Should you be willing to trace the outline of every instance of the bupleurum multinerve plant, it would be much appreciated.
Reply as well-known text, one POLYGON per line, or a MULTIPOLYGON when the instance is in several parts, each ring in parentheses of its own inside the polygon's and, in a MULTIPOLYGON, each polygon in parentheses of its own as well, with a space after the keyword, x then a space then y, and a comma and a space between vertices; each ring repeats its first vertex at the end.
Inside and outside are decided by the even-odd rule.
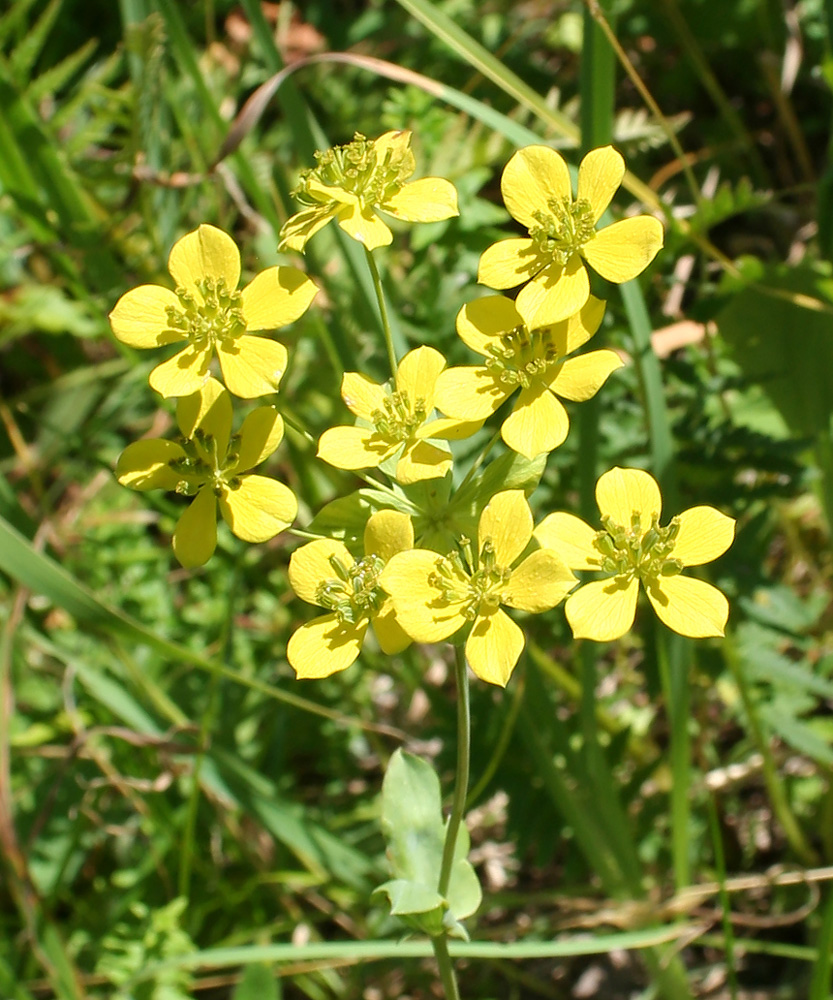
MULTIPOLYGON (((498 241, 482 253, 477 280, 497 290, 522 286, 514 300, 495 293, 461 305, 456 333, 480 359, 476 365, 449 367, 441 351, 420 343, 398 358, 375 253, 394 239, 385 217, 406 222, 442 221, 458 214, 457 194, 449 180, 433 177, 410 180, 416 168, 409 132, 403 129, 372 140, 356 133, 352 142, 317 154, 317 166, 303 172, 295 194, 302 207, 281 228, 280 247, 299 251, 330 220, 363 245, 378 303, 391 381, 381 384, 357 370, 344 374, 340 396, 355 422, 327 428, 318 441, 317 459, 365 478, 374 488, 355 495, 352 509, 364 512, 363 538, 345 528, 326 536, 300 530, 306 541, 290 554, 287 578, 297 597, 320 611, 289 637, 284 654, 298 678, 324 678, 352 666, 370 641, 386 656, 399 656, 409 645, 445 642, 453 653, 458 703, 458 759, 451 813, 443 819, 438 778, 426 762, 397 750, 383 784, 382 820, 393 877, 377 890, 409 928, 430 936, 447 1000, 460 998, 447 938, 468 936, 463 922, 479 908, 482 893, 469 859, 464 814, 469 774, 469 668, 481 682, 507 686, 525 646, 523 615, 548 613, 563 602, 574 637, 609 642, 633 626, 640 588, 665 626, 687 637, 722 636, 729 604, 714 586, 683 571, 719 557, 732 543, 735 521, 709 506, 693 507, 663 523, 661 489, 647 471, 613 468, 595 486, 601 521, 596 528, 569 512, 547 512, 536 527, 530 499, 549 455, 570 433, 569 408, 594 396, 624 362, 613 349, 583 350, 602 324, 606 304, 591 294, 587 265, 608 281, 628 282, 650 263, 664 242, 662 224, 652 216, 638 216, 599 226, 624 175, 624 159, 609 146, 589 152, 580 163, 575 197, 567 164, 555 150, 537 144, 515 152, 503 172, 501 188, 508 211, 530 234, 498 241), (498 432, 460 463, 447 442, 471 437, 504 408, 498 432), (487 460, 499 437, 510 450, 494 462, 512 461, 512 482, 487 460), (575 572, 600 574, 600 578, 581 582, 575 572)), ((121 297, 110 317, 115 337, 136 348, 179 346, 180 351, 150 372, 149 383, 163 397, 175 397, 179 440, 140 440, 128 446, 117 464, 118 481, 135 490, 168 489, 189 498, 172 535, 175 555, 186 568, 204 564, 217 545, 217 515, 242 540, 258 544, 292 529, 299 503, 287 486, 256 468, 269 460, 284 436, 279 401, 251 409, 234 435, 233 396, 250 399, 278 392, 288 358, 287 348, 269 335, 298 319, 312 303, 318 287, 297 267, 268 267, 239 291, 240 255, 229 235, 203 224, 173 245, 168 264, 175 288, 144 284, 121 297)))

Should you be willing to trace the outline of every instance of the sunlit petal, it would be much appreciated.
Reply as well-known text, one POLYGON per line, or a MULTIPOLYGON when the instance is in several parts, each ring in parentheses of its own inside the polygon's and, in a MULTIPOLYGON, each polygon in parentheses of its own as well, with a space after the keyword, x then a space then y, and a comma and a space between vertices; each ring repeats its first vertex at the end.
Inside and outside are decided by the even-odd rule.
POLYGON ((514 238, 499 241, 487 248, 480 257, 477 280, 480 283, 496 289, 512 288, 527 281, 542 270, 548 264, 548 259, 542 256, 531 239, 525 238, 514 238))
POLYGON ((529 328, 536 328, 560 322, 582 309, 589 297, 589 280, 586 270, 579 254, 574 254, 563 268, 554 264, 548 266, 519 291, 516 306, 529 328))
POLYGON ((544 549, 554 550, 563 560, 568 567, 574 570, 599 569, 597 560, 599 553, 593 542, 598 532, 575 515, 563 512, 555 512, 546 516, 534 531, 534 537, 544 549))
POLYGON ((395 477, 401 484, 411 484, 428 479, 438 478, 444 476, 452 464, 452 457, 449 451, 424 440, 414 440, 406 445, 397 464, 395 477))
POLYGON ((575 638, 587 638, 599 641, 611 641, 624 635, 633 624, 639 585, 636 579, 622 585, 612 579, 594 581, 583 586, 568 598, 565 607, 565 613, 575 638))
POLYGON ((319 289, 302 271, 292 267, 271 267, 258 274, 241 292, 243 314, 248 331, 274 330, 285 326, 295 321, 306 311, 319 289))
POLYGON ((354 372, 346 372, 343 377, 341 389, 342 398, 349 409, 357 416, 369 422, 373 421, 375 412, 383 409, 387 395, 382 387, 364 375, 354 372))
POLYGON ((624 469, 617 467, 603 474, 597 482, 596 491, 596 498, 601 514, 610 516, 615 523, 626 528, 630 528, 632 513, 640 512, 643 531, 650 527, 652 515, 661 516, 662 502, 659 488, 652 476, 642 470, 624 469))
POLYGON ((533 552, 513 571, 510 579, 501 590, 502 603, 509 607, 532 613, 544 612, 556 606, 578 582, 576 578, 559 555, 549 549, 540 549, 533 552))
POLYGON ((415 642, 438 642, 458 631, 466 622, 460 602, 450 603, 444 598, 441 590, 430 583, 439 567, 444 565, 452 578, 456 578, 460 589, 464 590, 468 584, 466 578, 455 571, 450 563, 435 552, 422 549, 414 549, 395 554, 384 568, 379 578, 381 585, 391 596, 399 624, 415 642))
POLYGON ((116 338, 127 345, 137 348, 151 348, 187 339, 187 334, 180 330, 171 329, 168 318, 168 310, 182 312, 178 297, 170 290, 157 285, 142 285, 122 295, 109 315, 110 324, 116 338))
POLYGON ((288 358, 286 348, 281 344, 262 336, 243 335, 231 341, 217 343, 217 352, 225 383, 230 392, 239 397, 249 399, 276 392, 286 368, 288 358))
POLYGON ((410 517, 403 512, 392 510, 381 510, 372 514, 367 522, 364 533, 364 549, 366 554, 379 556, 385 563, 396 553, 414 548, 414 530, 410 517))
POLYGON ((663 244, 663 228, 659 220, 651 216, 639 216, 622 220, 597 232, 595 237, 582 246, 582 254, 595 271, 607 280, 618 283, 631 280, 643 271, 654 258, 663 244))
POLYGON ((212 489, 203 486, 181 516, 176 526, 173 537, 173 549, 178 560, 185 568, 192 568, 205 564, 216 549, 217 536, 216 513, 216 499, 212 489))
POLYGON ((471 436, 482 427, 483 420, 464 420, 457 418, 439 418, 425 423, 415 431, 414 437, 418 439, 425 439, 432 438, 444 440, 461 440, 471 436))
POLYGON ((685 567, 699 565, 715 560, 728 549, 734 539, 735 527, 735 520, 708 506, 698 506, 685 511, 679 515, 679 532, 675 540, 672 557, 681 561, 685 567))
POLYGON ((228 291, 236 291, 239 281, 241 268, 239 250, 229 235, 214 226, 203 224, 196 230, 187 234, 174 244, 168 260, 168 268, 178 287, 199 294, 198 283, 206 279, 224 282, 228 291))
POLYGON ((400 653, 411 644, 412 640, 402 628, 398 622, 392 600, 387 598, 379 611, 372 618, 371 625, 382 650, 386 655, 394 655, 400 653))
POLYGON ((176 413, 177 424, 183 436, 193 440, 197 426, 206 435, 210 435, 216 444, 218 455, 225 455, 230 437, 233 413, 231 401, 228 391, 215 379, 210 377, 198 392, 179 398, 177 402, 176 413))
POLYGON ((333 613, 314 619, 302 626, 293 633, 287 645, 287 659, 295 671, 298 679, 320 679, 345 669, 352 665, 359 655, 369 622, 365 618, 357 624, 340 623, 333 613))
POLYGON ((562 444, 568 434, 569 420, 565 409, 546 386, 538 384, 522 390, 511 413, 501 426, 501 436, 508 447, 530 459, 542 453, 548 453, 562 444))
POLYGON ((335 216, 340 206, 336 203, 321 205, 302 210, 286 220, 281 229, 279 249, 290 249, 300 252, 304 250, 307 241, 317 232, 329 223, 335 216))
POLYGON ((370 250, 389 245, 393 238, 391 230, 374 212, 371 208, 362 208, 358 205, 349 205, 341 207, 336 217, 339 226, 349 235, 370 250))
POLYGON ((255 467, 274 452, 282 440, 284 429, 283 420, 274 407, 265 406, 256 408, 246 416, 239 432, 238 458, 235 467, 235 472, 245 472, 255 467))
POLYGON ((149 375, 149 385, 165 398, 186 396, 199 391, 210 377, 211 349, 188 346, 173 357, 159 365, 149 375))
POLYGON ((601 350, 587 353, 575 358, 566 360, 559 368, 550 383, 550 389, 561 397, 573 401, 583 401, 593 397, 605 382, 612 372, 622 367, 624 363, 616 352, 611 350, 601 350))
POLYGON ((539 145, 530 145, 516 152, 508 162, 502 174, 501 191, 506 206, 511 215, 529 229, 536 225, 535 212, 551 213, 550 200, 560 204, 566 199, 572 202, 572 191, 568 167, 562 156, 550 147, 539 145))
POLYGON ((438 375, 445 368, 446 360, 440 352, 430 347, 422 346, 407 353, 400 362, 397 369, 395 380, 397 390, 407 395, 412 410, 417 400, 423 400, 426 413, 430 412, 434 405, 434 390, 438 375))
POLYGON ((585 344, 597 331, 600 325, 606 309, 606 303, 590 294, 585 304, 580 310, 555 326, 552 331, 551 337, 559 355, 565 357, 585 344))
POLYGON ((526 547, 532 537, 533 523, 531 511, 523 490, 508 490, 496 494, 482 511, 479 522, 478 535, 479 550, 482 551, 484 544, 490 540, 494 553, 497 566, 507 568, 512 564, 526 547))
POLYGON ((592 150, 581 160, 578 175, 577 201, 586 200, 592 208, 594 224, 604 214, 621 183, 625 172, 625 162, 621 155, 610 145, 592 150))
POLYGON ((701 580, 680 575, 671 577, 660 577, 647 588, 648 597, 659 618, 666 626, 682 635, 698 638, 724 635, 729 609, 728 601, 718 589, 701 580))
POLYGON ((481 679, 489 683, 505 687, 516 665, 524 646, 524 633, 509 617, 505 612, 498 608, 490 614, 478 616, 466 641, 465 652, 468 663, 474 673, 481 679))
POLYGON ((342 542, 334 539, 317 539, 300 547, 293 552, 290 558, 288 572, 290 585, 299 598, 311 604, 318 604, 319 587, 328 580, 339 579, 336 564, 347 570, 354 564, 354 559, 342 542))
POLYGON ((458 335, 471 349, 482 355, 488 356, 490 347, 494 346, 497 338, 521 325, 523 321, 513 301, 501 295, 489 295, 468 303, 461 308, 457 316, 456 327, 458 335))
POLYGON ((121 485, 140 491, 155 489, 174 490, 183 476, 171 468, 170 463, 183 459, 186 453, 176 442, 160 439, 136 441, 128 445, 119 457, 115 472, 121 485))
POLYGON ((219 501, 222 516, 236 536, 247 542, 260 543, 272 538, 290 526, 297 515, 298 505, 296 497, 287 486, 271 478, 258 475, 243 475, 233 480, 223 488, 219 501))
POLYGON ((453 418, 464 419, 472 419, 482 421, 495 412, 507 397, 517 387, 506 385, 500 381, 499 377, 487 368, 471 367, 452 367, 442 372, 436 381, 435 404, 440 411, 453 418))
POLYGON ((447 180, 435 177, 427 177, 406 184, 395 194, 380 204, 379 208, 404 221, 413 222, 433 222, 445 220, 458 215, 457 193, 453 184, 447 180))
POLYGON ((324 432, 319 440, 317 456, 334 467, 349 470, 375 468, 400 447, 398 442, 392 442, 370 429, 347 426, 337 426, 324 432))

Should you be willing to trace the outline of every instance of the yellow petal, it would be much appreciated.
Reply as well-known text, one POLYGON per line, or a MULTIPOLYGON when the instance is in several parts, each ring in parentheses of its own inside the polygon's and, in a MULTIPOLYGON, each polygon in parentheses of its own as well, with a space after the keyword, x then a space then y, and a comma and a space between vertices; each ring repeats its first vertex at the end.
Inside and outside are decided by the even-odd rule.
POLYGON ((341 393, 344 402, 355 415, 369 422, 373 422, 373 413, 384 409, 384 405, 387 395, 382 387, 365 376, 355 372, 346 372, 342 380, 341 393))
POLYGON ((414 542, 414 531, 410 517, 403 512, 391 510, 381 510, 372 514, 367 522, 364 533, 364 552, 369 555, 378 555, 385 563, 396 553, 413 548, 414 542))
POLYGON ((586 200, 592 208, 594 224, 604 214, 621 183, 625 172, 625 161, 618 152, 609 145, 589 151, 581 161, 578 176, 577 201, 586 200))
POLYGON ((671 577, 660 577, 647 588, 648 598, 661 621, 668 627, 682 635, 697 638, 723 636, 729 612, 729 602, 718 589, 701 580, 678 575, 671 577))
POLYGON ((636 578, 623 586, 612 579, 594 581, 583 586, 568 598, 565 607, 565 613, 575 638, 587 638, 599 641, 611 641, 624 635, 633 624, 639 587, 636 578))
POLYGON ((616 468, 603 474, 598 481, 595 493, 600 512, 611 517, 614 522, 628 529, 631 524, 631 517, 634 512, 640 512, 643 532, 649 528, 653 514, 660 517, 662 504, 659 487, 651 475, 641 470, 616 468))
POLYGON ((371 208, 362 208, 357 205, 347 205, 340 208, 336 217, 339 226, 351 237, 361 243, 369 250, 373 250, 379 247, 389 245, 393 238, 391 230, 374 212, 371 208))
POLYGON ((563 398, 573 401, 583 401, 593 397, 598 391, 612 372, 622 367, 624 363, 616 352, 611 350, 600 350, 585 354, 573 359, 566 360, 560 367, 550 383, 550 389, 563 398))
POLYGON ((223 488, 219 500, 222 516, 237 537, 250 543, 260 543, 272 538, 290 526, 297 515, 298 505, 296 497, 287 486, 271 478, 258 475, 244 475, 237 478, 223 488))
POLYGON ((398 449, 400 443, 392 442, 370 429, 348 426, 337 426, 324 432, 319 440, 317 456, 334 467, 349 470, 375 468, 398 449))
POLYGON ((272 267, 258 274, 243 290, 241 294, 243 313, 248 331, 275 330, 296 321, 306 310, 319 290, 316 284, 297 268, 289 267, 272 267))
POLYGON ((203 486, 179 519, 173 535, 173 549, 178 560, 186 569, 202 565, 210 558, 216 547, 217 537, 216 514, 216 499, 212 489, 203 486))
POLYGON ((199 391, 210 377, 211 349, 188 346, 173 357, 159 365, 149 375, 149 385, 165 398, 187 396, 199 391))
POLYGON ((728 549, 734 538, 735 520, 708 506, 699 506, 685 511, 679 517, 679 533, 675 541, 672 557, 681 561, 685 567, 699 565, 715 560, 728 549))
POLYGON ((485 541, 490 540, 494 551, 497 566, 507 568, 512 564, 526 547, 532 536, 533 524, 531 510, 522 490, 508 490, 495 494, 482 512, 479 520, 478 537, 479 550, 482 551, 485 541))
POLYGON ((394 555, 386 565, 379 577, 380 584, 391 597, 399 624, 415 642, 438 642, 453 634, 466 623, 461 602, 449 603, 440 590, 429 582, 440 567, 444 566, 457 586, 464 592, 467 587, 467 578, 458 572, 448 560, 434 552, 422 549, 412 549, 394 555))
MULTIPOLYGON (((222 458, 226 453, 231 432, 232 418, 232 406, 229 394, 223 386, 214 378, 209 378, 198 392, 178 398, 176 413, 177 423, 183 436, 188 439, 193 439, 197 427, 215 439, 218 453, 222 458)), ((209 452, 206 457, 213 460, 213 455, 209 452)))
POLYGON ((439 418, 425 423, 414 432, 414 437, 421 440, 430 438, 445 440, 461 440, 471 436, 482 427, 483 419, 473 420, 462 420, 458 418, 439 418))
POLYGON ((513 238, 499 241, 486 249, 480 257, 477 280, 480 283, 496 289, 512 288, 530 279, 546 266, 548 260, 540 255, 531 239, 525 238, 513 238))
POLYGON ((329 223, 335 217, 339 206, 335 203, 305 209, 291 216, 283 225, 280 231, 279 249, 291 249, 302 253, 307 241, 318 231, 329 223))
POLYGON ((118 340, 134 348, 148 348, 167 344, 187 339, 187 335, 181 331, 170 329, 167 310, 172 309, 178 313, 182 310, 177 296, 171 290, 155 285, 142 285, 122 295, 108 317, 114 334, 118 340))
POLYGON ((442 412, 453 418, 483 421, 500 407, 507 397, 517 387, 506 385, 500 382, 499 377, 486 368, 468 367, 452 367, 442 372, 438 377, 435 394, 435 405, 442 412))
POLYGON ((298 679, 320 679, 345 669, 352 665, 359 655, 368 624, 366 618, 354 625, 340 623, 333 613, 315 619, 296 630, 290 638, 287 647, 287 659, 295 671, 298 679))
POLYGON ((534 531, 534 536, 542 548, 555 551, 571 570, 598 569, 598 551, 593 543, 597 532, 582 520, 574 515, 563 512, 556 512, 547 515, 534 531))
POLYGON ((426 413, 430 413, 434 405, 434 391, 437 378, 446 365, 446 360, 440 352, 431 347, 423 346, 409 352, 403 357, 398 366, 395 379, 397 391, 406 393, 412 413, 417 400, 421 399, 424 403, 426 413))
POLYGON ((489 614, 478 616, 466 642, 465 651, 468 663, 474 673, 482 680, 502 687, 506 685, 516 665, 524 646, 524 633, 500 608, 489 614))
POLYGON ((240 276, 240 257, 238 249, 231 237, 214 226, 203 224, 196 230, 183 236, 172 248, 168 262, 168 268, 178 287, 199 294, 197 283, 203 279, 223 280, 228 291, 236 291, 240 276))
POLYGON ((115 472, 121 485, 140 491, 155 489, 174 490, 183 476, 172 469, 169 463, 185 458, 185 451, 175 442, 159 439, 137 441, 129 444, 119 457, 115 472))
POLYGON ((549 147, 538 145, 531 145, 516 152, 507 163, 501 179, 501 192, 507 208, 511 215, 529 229, 537 224, 534 216, 537 211, 551 214, 552 210, 549 203, 552 199, 560 205, 564 199, 572 200, 572 191, 568 166, 561 155, 549 147))
POLYGON ((582 246, 582 254, 595 271, 610 282, 621 283, 632 279, 642 272, 654 258, 663 244, 663 228, 659 220, 651 216, 639 216, 622 220, 597 232, 595 237, 582 246))
POLYGON ((445 475, 452 463, 452 457, 449 451, 426 441, 418 440, 412 440, 405 447, 397 464, 395 477, 397 481, 403 484, 411 484, 428 479, 439 478, 445 475))
POLYGON ((235 472, 245 472, 255 467, 274 452, 282 440, 284 429, 283 420, 274 407, 265 406, 256 408, 246 416, 239 433, 238 459, 235 468, 235 472))
POLYGON ((337 213, 345 206, 356 206, 360 203, 357 194, 337 184, 329 184, 321 182, 314 174, 307 178, 305 185, 305 193, 325 204, 336 202, 338 206, 337 213))
POLYGON ((600 325, 606 309, 606 302, 590 295, 585 304, 579 311, 557 325, 552 332, 552 337, 561 358, 568 355, 582 346, 596 333, 600 325))
POLYGON ((586 270, 579 254, 574 254, 563 268, 554 264, 549 265, 520 290, 516 302, 516 307, 531 330, 560 322, 582 309, 589 297, 589 280, 586 270))
POLYGON ((231 341, 217 343, 217 352, 225 383, 229 391, 240 398, 249 399, 276 392, 286 368, 288 359, 286 348, 281 344, 262 336, 242 335, 231 341))
POLYGON ((501 295, 489 295, 473 301, 463 306, 457 316, 456 327, 458 335, 471 349, 484 356, 488 356, 490 348, 495 345, 495 340, 524 323, 513 301, 501 295))
POLYGON ((565 409, 546 386, 534 385, 522 390, 511 413, 501 426, 501 436, 508 447, 530 459, 540 454, 550 452, 562 444, 569 430, 569 420, 565 409))
POLYGON ((371 624, 382 651, 387 655, 394 655, 400 653, 411 644, 411 639, 400 626, 396 618, 394 605, 391 599, 387 598, 380 609, 371 619, 371 624))
POLYGON ((512 573, 509 582, 501 589, 502 603, 507 606, 531 613, 538 613, 546 611, 556 606, 578 582, 574 575, 556 552, 548 549, 539 549, 530 554, 512 573))
POLYGON ((319 587, 328 580, 338 579, 338 574, 333 562, 339 563, 347 571, 354 563, 354 559, 342 542, 334 539, 317 539, 300 547, 293 552, 290 558, 288 573, 290 585, 298 597, 310 604, 318 604, 319 587))
POLYGON ((404 221, 411 222, 432 222, 441 221, 459 215, 456 188, 447 180, 435 177, 428 177, 406 184, 395 194, 379 205, 380 209, 404 221))

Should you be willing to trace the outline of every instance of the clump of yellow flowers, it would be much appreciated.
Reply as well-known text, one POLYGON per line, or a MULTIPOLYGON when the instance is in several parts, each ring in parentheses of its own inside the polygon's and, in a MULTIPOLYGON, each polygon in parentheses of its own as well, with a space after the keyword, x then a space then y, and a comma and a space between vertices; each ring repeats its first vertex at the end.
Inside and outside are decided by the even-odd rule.
MULTIPOLYGON (((592 294, 589 268, 610 282, 629 282, 648 266, 663 244, 663 225, 653 216, 639 215, 601 224, 624 175, 624 159, 610 146, 590 151, 580 163, 575 196, 565 159, 545 145, 517 150, 502 173, 501 190, 508 211, 529 235, 503 239, 483 250, 477 280, 498 291, 520 287, 515 298, 490 293, 461 305, 456 332, 475 357, 472 364, 450 367, 441 351, 422 343, 397 358, 374 254, 395 238, 388 221, 435 223, 458 215, 457 192, 448 179, 412 176, 417 169, 408 130, 353 140, 317 155, 317 165, 303 172, 295 194, 302 208, 281 227, 280 248, 302 252, 310 238, 331 221, 364 246, 379 305, 392 379, 381 384, 358 370, 344 373, 340 396, 353 419, 322 432, 315 458, 365 479, 371 488, 336 501, 358 515, 363 532, 345 524, 328 534, 306 531, 289 559, 288 580, 297 597, 323 612, 300 624, 281 651, 299 678, 323 678, 350 667, 367 649, 394 657, 411 645, 448 641, 455 650, 461 704, 467 713, 467 666, 482 682, 507 685, 525 646, 523 615, 548 613, 562 602, 574 637, 604 642, 620 638, 634 623, 640 589, 664 625, 687 637, 721 636, 728 620, 727 598, 709 583, 682 572, 717 558, 732 544, 735 521, 709 506, 697 506, 663 523, 660 487, 644 470, 612 468, 597 481, 600 524, 593 527, 569 512, 549 511, 536 526, 529 500, 549 456, 569 436, 571 408, 595 396, 624 361, 613 349, 585 349, 604 321, 605 303, 592 294), (450 443, 469 439, 464 469, 450 443), (499 437, 508 451, 484 465, 499 437), (499 426, 491 438, 481 429, 498 414, 499 426), (575 572, 600 575, 581 582, 575 572)), ((177 440, 144 439, 127 446, 116 466, 118 481, 134 490, 171 490, 189 499, 173 531, 174 554, 189 569, 205 564, 217 547, 217 515, 243 541, 259 544, 291 531, 300 506, 290 488, 263 469, 284 437, 280 398, 249 409, 234 434, 233 396, 247 401, 277 394, 288 365, 288 349, 274 334, 303 318, 319 288, 299 267, 272 266, 252 276, 240 291, 241 257, 230 235, 205 224, 174 243, 168 262, 173 287, 144 284, 121 296, 110 316, 114 336, 130 347, 177 349, 149 373, 149 384, 162 398, 176 398, 177 440)), ((394 913, 436 938, 466 934, 460 922, 479 905, 479 885, 466 860, 468 842, 460 823, 466 793, 456 794, 451 820, 431 819, 431 848, 418 865, 409 856, 406 813, 422 818, 419 806, 391 784, 386 788, 385 829, 406 847, 389 852, 397 877, 385 886, 394 913)), ((402 756, 392 767, 429 802, 438 801, 438 784, 415 759, 402 756)))

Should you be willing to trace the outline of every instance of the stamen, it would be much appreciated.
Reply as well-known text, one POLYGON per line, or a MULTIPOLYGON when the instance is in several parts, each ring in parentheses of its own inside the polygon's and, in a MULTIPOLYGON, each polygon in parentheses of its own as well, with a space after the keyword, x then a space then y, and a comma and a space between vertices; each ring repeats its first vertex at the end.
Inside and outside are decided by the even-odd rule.
POLYGON ((575 202, 568 197, 558 201, 551 198, 548 202, 549 213, 538 209, 533 215, 536 225, 530 228, 530 235, 539 253, 557 264, 564 266, 570 258, 595 236, 595 227, 592 208, 586 198, 575 202))
POLYGON ((385 594, 378 585, 378 577, 384 566, 384 562, 378 555, 369 555, 346 567, 336 556, 331 555, 329 561, 337 578, 329 578, 320 583, 316 592, 316 602, 321 606, 335 613, 340 624, 357 624, 363 619, 372 617, 380 610, 385 598, 385 594))
POLYGON ((602 517, 603 531, 596 534, 593 544, 600 556, 593 559, 599 569, 627 583, 634 578, 647 582, 660 576, 666 577, 676 575, 682 571, 683 566, 681 561, 673 557, 673 550, 679 531, 679 518, 674 518, 665 528, 659 525, 657 516, 653 515, 649 526, 643 532, 641 512, 635 511, 631 515, 630 526, 627 530, 606 515, 602 517))
POLYGON ((200 296, 181 288, 176 291, 180 307, 168 306, 165 312, 170 328, 185 335, 193 346, 199 349, 213 348, 217 342, 234 341, 245 332, 246 324, 242 308, 242 298, 240 292, 227 289, 224 279, 204 278, 196 283, 200 296))

